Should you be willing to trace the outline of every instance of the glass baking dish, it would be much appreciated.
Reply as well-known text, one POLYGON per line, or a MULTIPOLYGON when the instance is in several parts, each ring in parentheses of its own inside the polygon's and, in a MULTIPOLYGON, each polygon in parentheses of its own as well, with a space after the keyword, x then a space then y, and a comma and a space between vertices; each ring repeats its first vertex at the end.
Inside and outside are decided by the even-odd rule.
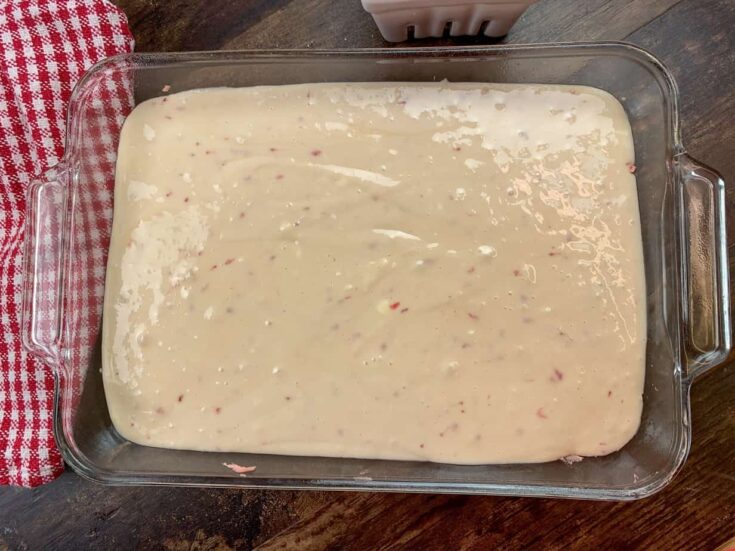
POLYGON ((521 46, 321 51, 266 51, 128 55, 111 58, 94 66, 78 84, 70 101, 65 156, 59 164, 37 178, 30 187, 24 279, 23 339, 26 347, 52 369, 56 375, 55 434, 66 461, 83 477, 110 484, 157 484, 265 488, 306 488, 516 495, 628 500, 649 495, 665 486, 685 461, 690 447, 690 388, 695 378, 727 359, 731 346, 723 180, 714 172, 689 158, 680 142, 676 84, 660 61, 637 47, 620 43, 521 46), (645 261, 648 318, 646 376, 641 427, 634 439, 617 453, 572 464, 561 463, 467 466, 413 462, 180 451, 140 446, 122 439, 111 425, 102 388, 99 340, 108 242, 113 210, 112 193, 117 138, 127 109, 136 101, 193 88, 335 81, 441 81, 576 84, 602 88, 619 99, 629 116, 634 136, 645 261), (226 462, 258 466, 256 471, 243 477, 222 466, 226 462))

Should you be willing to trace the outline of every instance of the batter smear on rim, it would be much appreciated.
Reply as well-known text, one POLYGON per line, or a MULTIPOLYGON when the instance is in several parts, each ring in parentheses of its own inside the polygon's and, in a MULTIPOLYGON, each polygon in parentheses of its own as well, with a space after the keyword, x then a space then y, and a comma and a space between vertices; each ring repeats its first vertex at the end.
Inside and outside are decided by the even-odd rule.
POLYGON ((181 449, 416 460, 455 463, 541 462, 572 456, 599 456, 618 450, 637 432, 641 415, 646 333, 644 272, 631 129, 621 104, 601 90, 569 86, 444 84, 322 84, 187 91, 147 101, 134 109, 123 127, 117 164, 114 220, 107 276, 103 338, 103 376, 111 419, 122 436, 140 444, 181 449))

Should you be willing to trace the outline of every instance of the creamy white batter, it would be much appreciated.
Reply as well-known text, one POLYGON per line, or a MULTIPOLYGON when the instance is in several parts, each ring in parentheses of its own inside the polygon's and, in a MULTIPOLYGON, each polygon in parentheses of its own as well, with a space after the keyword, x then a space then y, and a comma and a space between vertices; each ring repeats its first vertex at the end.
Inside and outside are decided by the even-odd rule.
POLYGON ((419 460, 455 463, 538 462, 570 456, 599 456, 620 449, 637 431, 641 414, 645 345, 645 288, 631 129, 620 103, 602 91, 581 87, 436 83, 432 84, 325 84, 188 91, 144 102, 128 117, 122 132, 116 176, 114 224, 107 276, 103 346, 103 374, 110 415, 120 435, 138 443, 169 448, 419 460))

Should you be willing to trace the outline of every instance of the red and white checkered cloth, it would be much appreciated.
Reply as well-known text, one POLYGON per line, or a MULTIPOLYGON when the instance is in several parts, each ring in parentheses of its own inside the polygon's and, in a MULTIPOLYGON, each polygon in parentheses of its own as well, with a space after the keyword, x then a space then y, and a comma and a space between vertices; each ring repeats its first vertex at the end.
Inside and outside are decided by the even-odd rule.
MULTIPOLYGON (((23 349, 20 337, 22 258, 27 188, 34 176, 59 162, 63 153, 67 103, 74 85, 87 68, 102 58, 133 50, 133 40, 123 12, 104 0, 0 0, 0 484, 35 486, 52 480, 63 471, 63 462, 52 435, 54 382, 50 369, 32 358, 23 349)), ((129 99, 122 98, 120 106, 129 99)))

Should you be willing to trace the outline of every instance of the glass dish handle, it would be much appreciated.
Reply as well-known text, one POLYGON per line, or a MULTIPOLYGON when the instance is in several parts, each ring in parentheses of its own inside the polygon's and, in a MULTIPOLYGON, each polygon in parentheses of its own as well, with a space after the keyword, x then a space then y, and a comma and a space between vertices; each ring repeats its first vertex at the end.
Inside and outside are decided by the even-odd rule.
POLYGON ((729 271, 727 248, 725 201, 725 183, 719 174, 685 155, 677 157, 677 165, 681 178, 681 191, 683 251, 682 261, 684 341, 687 364, 687 376, 691 380, 720 364, 727 358, 731 350, 732 332, 730 314, 729 271))
POLYGON ((58 165, 35 179, 29 187, 27 199, 24 257, 23 262, 23 294, 21 327, 22 341, 26 349, 39 359, 54 369, 60 365, 60 357, 62 330, 62 287, 64 267, 63 259, 67 237, 66 220, 67 216, 66 193, 67 169, 62 165, 58 165))

